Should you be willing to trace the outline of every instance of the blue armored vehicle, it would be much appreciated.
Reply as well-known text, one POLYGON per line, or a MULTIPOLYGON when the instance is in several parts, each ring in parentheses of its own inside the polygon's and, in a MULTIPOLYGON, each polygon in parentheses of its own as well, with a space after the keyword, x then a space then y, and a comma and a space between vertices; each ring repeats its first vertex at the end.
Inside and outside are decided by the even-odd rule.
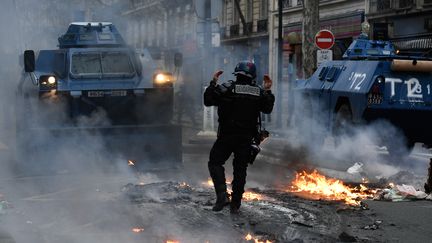
MULTIPOLYGON (((37 152, 59 151, 61 145, 67 144, 71 151, 78 146, 83 146, 83 150, 91 148, 94 144, 84 144, 97 142, 104 152, 110 153, 138 166, 159 162, 178 163, 182 162, 181 139, 181 127, 171 124, 173 109, 173 78, 170 73, 160 70, 157 64, 148 51, 129 48, 115 26, 110 23, 72 23, 65 34, 58 38, 59 50, 40 50, 36 56, 34 51, 30 50, 25 51, 24 56, 25 72, 31 75, 24 75, 19 86, 19 101, 17 116, 17 128, 19 148, 25 148, 26 153, 35 159, 37 152)), ((96 154, 102 151, 91 151, 96 154)))
POLYGON ((349 124, 367 124, 379 120, 384 120, 394 125, 400 132, 400 139, 388 134, 377 134, 379 143, 386 146, 390 154, 397 154, 406 149, 411 150, 416 142, 420 142, 430 147, 432 143, 432 131, 429 126, 432 122, 432 60, 417 56, 399 56, 391 42, 370 40, 363 34, 349 46, 343 56, 343 60, 323 62, 308 80, 299 80, 296 88, 298 93, 302 94, 302 101, 310 115, 324 125, 326 131, 332 131, 334 135, 350 133, 349 124), (404 142, 398 144, 393 142, 399 139, 404 142))

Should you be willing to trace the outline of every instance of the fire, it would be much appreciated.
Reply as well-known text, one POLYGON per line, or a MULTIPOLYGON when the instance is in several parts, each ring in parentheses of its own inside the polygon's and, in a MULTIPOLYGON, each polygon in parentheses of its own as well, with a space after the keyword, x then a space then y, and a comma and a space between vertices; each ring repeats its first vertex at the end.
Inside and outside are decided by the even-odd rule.
POLYGON ((167 240, 166 243, 181 243, 179 241, 173 240, 167 240))
POLYGON ((144 228, 134 228, 131 230, 135 233, 140 233, 144 231, 144 228))
POLYGON ((262 241, 264 240, 259 240, 258 238, 254 238, 251 234, 247 234, 244 239, 247 241, 253 241, 255 243, 272 243, 272 242, 268 240, 262 241))
POLYGON ((243 195, 243 200, 249 201, 258 200, 262 200, 263 198, 263 196, 257 193, 251 192, 245 192, 243 195))
POLYGON ((183 188, 187 188, 190 187, 189 184, 188 184, 185 182, 181 182, 179 185, 179 187, 183 188))
POLYGON ((208 187, 213 187, 214 186, 213 182, 211 178, 207 178, 209 179, 207 181, 202 183, 204 185, 208 187))
POLYGON ((132 160, 128 160, 128 166, 134 166, 135 164, 132 160))
POLYGON ((309 174, 304 171, 300 173, 296 173, 296 178, 292 182, 292 189, 289 191, 296 192, 306 192, 310 193, 314 195, 319 195, 322 199, 333 200, 341 200, 350 205, 359 205, 361 199, 372 197, 374 193, 373 190, 369 190, 366 186, 360 184, 360 188, 354 187, 350 187, 345 185, 339 180, 325 177, 315 170, 309 174))

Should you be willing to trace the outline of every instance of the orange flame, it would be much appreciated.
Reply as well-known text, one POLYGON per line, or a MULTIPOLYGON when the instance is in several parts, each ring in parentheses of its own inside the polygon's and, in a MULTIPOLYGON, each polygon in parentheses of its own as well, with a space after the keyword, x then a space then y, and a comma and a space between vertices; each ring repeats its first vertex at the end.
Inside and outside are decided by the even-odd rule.
POLYGON ((179 187, 191 187, 185 182, 181 182, 179 185, 179 187))
POLYGON ((315 170, 309 174, 304 171, 300 173, 296 173, 296 178, 292 182, 292 186, 290 191, 295 192, 306 192, 310 193, 314 195, 319 195, 322 199, 331 200, 339 200, 343 201, 347 204, 352 205, 359 205, 361 199, 373 197, 374 190, 370 190, 366 187, 364 185, 360 185, 360 188, 354 187, 355 188, 344 185, 340 180, 325 177, 315 170))
POLYGON ((166 243, 181 243, 179 241, 173 240, 167 240, 166 243))
POLYGON ((131 230, 135 233, 140 233, 144 231, 144 228, 134 228, 131 230))
POLYGON ((243 196, 243 200, 247 201, 262 200, 263 198, 263 196, 257 193, 251 192, 244 192, 243 196))
POLYGON ((251 234, 247 234, 244 239, 247 241, 253 241, 255 243, 272 243, 271 241, 267 240, 263 241, 258 239, 259 238, 254 238, 251 234))
POLYGON ((128 160, 128 166, 134 166, 135 164, 132 160, 128 160))
POLYGON ((209 187, 213 187, 214 186, 213 182, 211 178, 207 178, 209 179, 207 181, 202 183, 204 185, 209 187))

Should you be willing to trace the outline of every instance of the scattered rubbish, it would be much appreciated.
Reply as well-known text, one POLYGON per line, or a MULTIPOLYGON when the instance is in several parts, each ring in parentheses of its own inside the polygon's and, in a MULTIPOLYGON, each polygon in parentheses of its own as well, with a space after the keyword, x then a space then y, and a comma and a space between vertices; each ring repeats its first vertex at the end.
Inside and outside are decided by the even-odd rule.
POLYGON ((0 196, 0 214, 4 214, 6 213, 6 209, 10 208, 12 207, 10 203, 5 200, 3 195, 1 193, 0 196))
POLYGON ((339 236, 339 240, 343 242, 357 242, 356 238, 353 236, 352 236, 345 232, 342 232, 339 236))
POLYGON ((430 194, 432 191, 432 159, 431 157, 428 171, 428 176, 427 181, 424 185, 425 193, 430 194))
POLYGON ((347 172, 350 174, 357 174, 362 172, 363 170, 363 163, 359 162, 356 162, 354 165, 347 169, 347 172))
POLYGON ((378 190, 374 197, 374 200, 378 200, 395 201, 393 202, 400 201, 404 201, 417 200, 428 199, 428 200, 432 199, 432 196, 427 194, 426 193, 422 191, 416 190, 413 186, 409 185, 401 184, 403 185, 392 185, 388 188, 382 189, 383 190, 378 190))
POLYGON ((366 203, 362 201, 360 203, 360 209, 364 210, 368 210, 369 209, 369 205, 366 203))
POLYGON ((370 225, 363 227, 364 230, 375 230, 379 229, 379 226, 377 224, 374 224, 370 225))
POLYGON ((379 229, 379 225, 381 225, 383 221, 381 220, 376 220, 372 225, 368 225, 362 228, 365 230, 375 230, 379 229))

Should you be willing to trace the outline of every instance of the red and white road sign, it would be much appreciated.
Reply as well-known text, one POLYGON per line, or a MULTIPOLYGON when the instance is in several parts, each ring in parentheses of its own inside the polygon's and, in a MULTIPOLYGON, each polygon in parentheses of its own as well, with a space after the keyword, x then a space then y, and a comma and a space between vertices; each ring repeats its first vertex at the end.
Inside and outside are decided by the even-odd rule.
POLYGON ((330 49, 334 44, 335 40, 334 36, 332 32, 328 30, 320 30, 315 36, 315 43, 318 48, 323 49, 330 49))

